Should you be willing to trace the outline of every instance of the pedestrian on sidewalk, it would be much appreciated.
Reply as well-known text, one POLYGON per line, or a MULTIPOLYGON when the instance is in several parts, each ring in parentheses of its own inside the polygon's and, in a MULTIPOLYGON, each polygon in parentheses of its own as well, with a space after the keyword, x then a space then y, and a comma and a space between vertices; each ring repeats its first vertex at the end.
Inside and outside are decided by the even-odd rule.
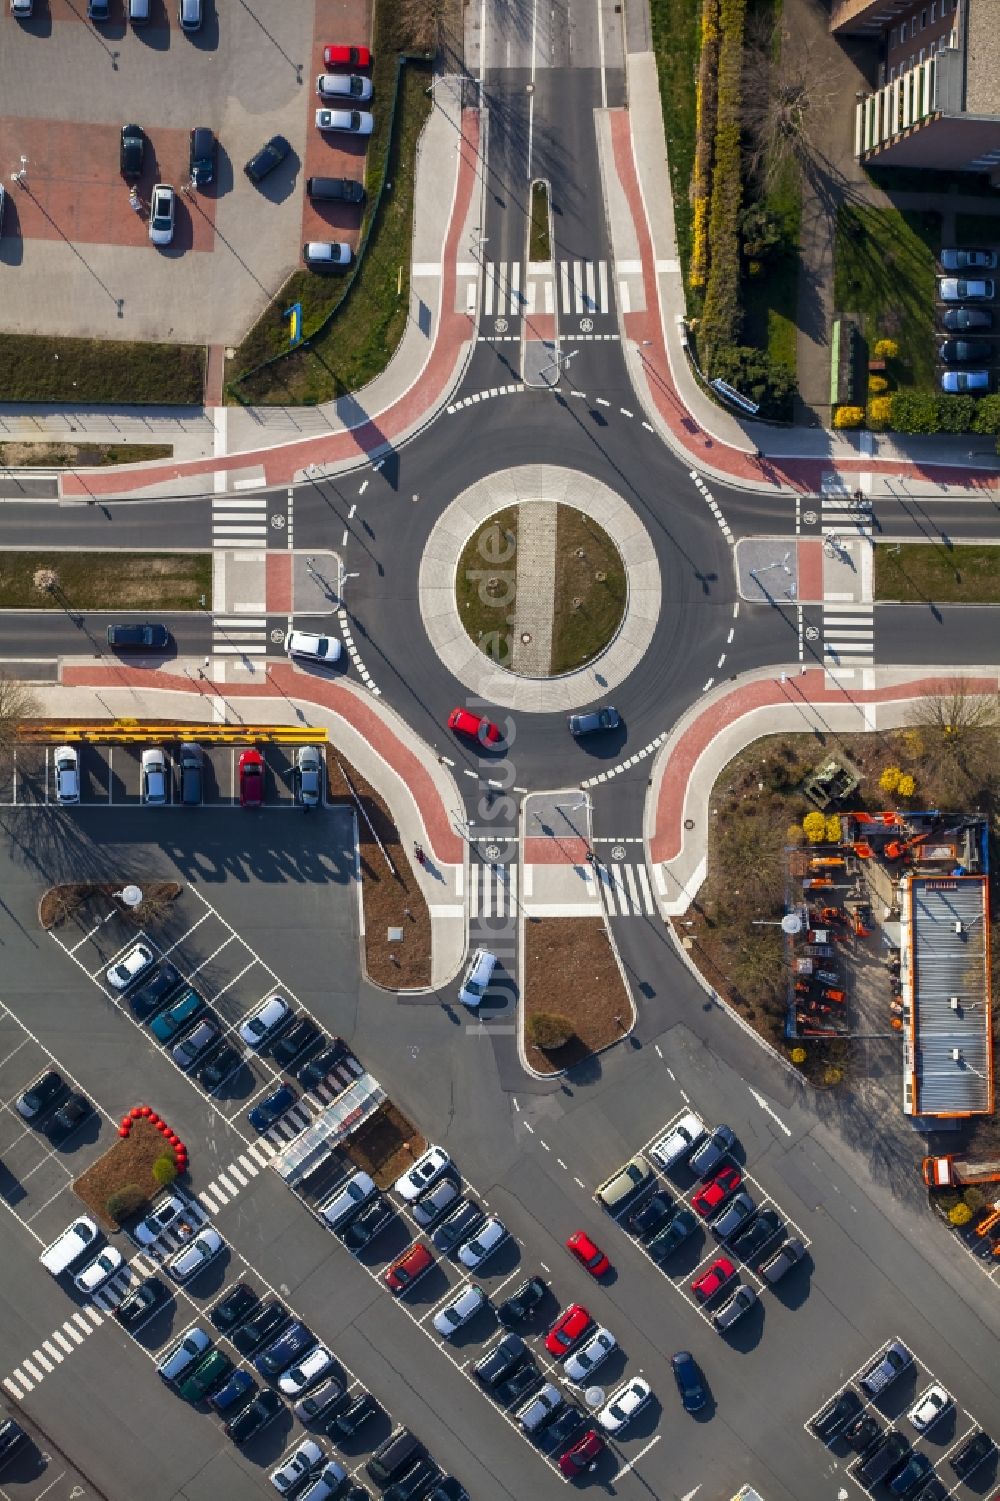
POLYGON ((414 851, 415 857, 422 868, 425 866, 426 858, 425 852, 419 842, 414 841, 414 851))

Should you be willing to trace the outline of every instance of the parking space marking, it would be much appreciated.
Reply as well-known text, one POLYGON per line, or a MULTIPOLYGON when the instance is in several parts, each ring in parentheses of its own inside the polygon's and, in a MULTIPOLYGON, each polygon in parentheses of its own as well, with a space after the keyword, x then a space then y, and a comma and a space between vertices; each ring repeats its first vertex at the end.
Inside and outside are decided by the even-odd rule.
POLYGON ((216 992, 210 1003, 214 1005, 223 995, 243 978, 243 976, 259 962, 255 955, 246 966, 224 986, 220 990, 216 992))
POLYGON ((190 937, 192 933, 213 915, 214 909, 210 908, 180 937, 166 950, 161 951, 161 958, 166 958, 190 937))
POLYGON ((205 959, 188 974, 187 978, 193 981, 194 977, 210 964, 228 945, 234 941, 236 934, 230 934, 216 949, 216 950, 205 959))

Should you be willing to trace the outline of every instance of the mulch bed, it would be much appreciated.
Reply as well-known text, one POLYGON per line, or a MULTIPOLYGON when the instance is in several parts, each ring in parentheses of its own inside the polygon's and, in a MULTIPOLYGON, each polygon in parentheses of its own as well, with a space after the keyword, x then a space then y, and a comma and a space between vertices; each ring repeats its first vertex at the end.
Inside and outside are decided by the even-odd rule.
POLYGON ((366 816, 358 815, 362 896, 365 918, 365 967, 370 981, 391 991, 427 988, 431 982, 431 924, 428 906, 412 870, 409 851, 405 850, 387 805, 360 773, 332 746, 326 748, 330 801, 357 808, 346 779, 350 780, 366 816), (404 936, 401 942, 388 942, 387 930, 391 927, 403 928, 404 936), (396 874, 389 869, 372 829, 389 854, 396 874))
POLYGON ((362 1170, 368 1172, 380 1189, 388 1189, 427 1148, 427 1140, 398 1109, 391 1101, 386 1101, 344 1144, 345 1154, 362 1170))
POLYGON ((40 925, 48 930, 76 915, 89 903, 100 897, 111 901, 120 913, 139 928, 164 916, 168 907, 181 893, 182 886, 175 882, 145 882, 142 887, 144 900, 137 908, 130 908, 116 898, 116 894, 128 882, 85 882, 60 884, 46 890, 40 899, 38 912, 40 925))
POLYGON ((89 1168, 73 1184, 73 1190, 106 1229, 117 1230, 121 1227, 107 1212, 107 1200, 112 1194, 134 1184, 145 1190, 150 1201, 163 1191, 152 1175, 154 1162, 165 1156, 172 1158, 172 1149, 158 1130, 147 1120, 137 1120, 133 1125, 128 1138, 120 1138, 89 1168))
POLYGON ((523 1024, 532 1014, 555 1011, 571 1019, 576 1033, 563 1047, 548 1052, 526 1043, 527 1060, 540 1073, 558 1073, 570 1068, 624 1036, 633 1016, 632 1000, 626 990, 602 918, 528 918, 525 927, 524 995, 522 999, 523 1024))

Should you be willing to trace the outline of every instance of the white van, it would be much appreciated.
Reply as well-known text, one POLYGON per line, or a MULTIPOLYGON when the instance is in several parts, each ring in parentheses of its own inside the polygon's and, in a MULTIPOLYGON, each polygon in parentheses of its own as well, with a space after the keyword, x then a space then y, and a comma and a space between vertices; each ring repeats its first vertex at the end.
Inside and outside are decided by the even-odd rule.
POLYGON ((332 1229, 336 1229, 354 1215, 377 1192, 374 1182, 368 1174, 362 1171, 356 1171, 346 1184, 320 1211, 324 1220, 332 1229))
POLYGON ((98 1235, 98 1228, 95 1222, 87 1217, 82 1216, 75 1221, 49 1246, 39 1255, 39 1260, 53 1276, 59 1277, 91 1249, 98 1235))
POLYGON ((459 992, 459 1000, 468 1007, 478 1007, 490 984, 498 961, 495 955, 483 948, 477 948, 471 959, 459 992))

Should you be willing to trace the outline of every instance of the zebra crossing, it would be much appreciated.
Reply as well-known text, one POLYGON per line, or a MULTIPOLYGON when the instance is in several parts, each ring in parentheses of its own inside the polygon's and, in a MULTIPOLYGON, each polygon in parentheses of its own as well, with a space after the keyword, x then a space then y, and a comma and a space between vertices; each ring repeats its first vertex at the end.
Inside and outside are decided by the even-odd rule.
POLYGON ((213 498, 211 519, 212 531, 212 545, 214 549, 262 549, 267 547, 268 522, 266 497, 217 496, 213 498))
POLYGON ((652 916, 657 914, 658 908, 652 892, 645 864, 602 863, 596 867, 596 877, 599 894, 608 916, 652 916))
POLYGON ((524 265, 519 261, 487 261, 484 267, 482 309, 484 316, 529 316, 540 313, 580 316, 607 315, 612 312, 610 292, 609 268, 607 260, 593 261, 562 260, 538 265, 524 265))
MULTIPOLYGON (((658 910, 645 864, 607 863, 602 861, 596 868, 589 867, 581 873, 587 890, 587 900, 597 901, 601 902, 609 916, 655 916, 658 910)), ((518 909, 519 873, 517 865, 479 864, 470 864, 468 893, 470 918, 515 916, 518 909)), ((525 895, 530 898, 531 890, 526 884, 525 895)))
POLYGON ((874 666, 874 607, 873 603, 855 602, 846 603, 823 601, 823 654, 827 669, 874 666))
POLYGON ((267 620, 262 616, 254 617, 242 615, 214 615, 212 621, 212 655, 245 658, 266 655, 268 639, 267 620))
POLYGON ((823 494, 821 501, 821 527, 823 536, 834 537, 843 531, 853 535, 871 535, 873 531, 871 504, 864 496, 859 504, 854 493, 823 494))
POLYGON ((472 861, 469 870, 469 912, 472 917, 511 916, 517 911, 518 869, 517 865, 481 864, 472 861))

